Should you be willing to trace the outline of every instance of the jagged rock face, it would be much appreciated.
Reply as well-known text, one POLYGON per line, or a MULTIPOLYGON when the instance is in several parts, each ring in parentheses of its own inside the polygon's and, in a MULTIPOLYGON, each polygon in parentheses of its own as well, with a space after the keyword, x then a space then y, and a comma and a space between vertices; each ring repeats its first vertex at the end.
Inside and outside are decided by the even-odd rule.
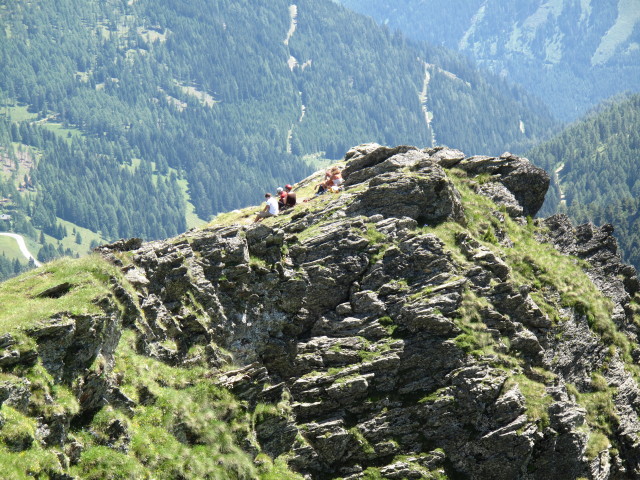
POLYGON ((465 158, 460 151, 440 148, 421 151, 413 147, 403 146, 391 148, 373 144, 366 144, 352 149, 346 155, 347 165, 344 172, 347 186, 370 181, 368 190, 363 193, 349 210, 350 213, 368 215, 387 212, 392 216, 399 217, 408 216, 422 223, 439 222, 445 219, 459 220, 462 215, 460 200, 456 193, 447 187, 448 181, 441 167, 461 169, 475 176, 484 174, 489 177, 486 183, 480 186, 480 190, 500 205, 505 205, 512 216, 534 216, 541 207, 550 182, 548 174, 523 159, 506 152, 500 158, 486 157, 465 158))
POLYGON ((534 216, 542 206, 551 178, 542 170, 532 165, 526 160, 509 153, 505 153, 498 158, 486 157, 472 157, 450 165, 464 170, 473 175, 489 174, 493 179, 505 187, 498 193, 488 192, 490 197, 499 205, 504 204, 513 208, 514 202, 508 197, 512 196, 521 207, 523 215, 534 216), (504 200, 501 195, 507 196, 504 200))
MULTIPOLYGON (((261 225, 205 230, 184 236, 176 242, 146 244, 134 252, 135 278, 143 297, 142 347, 150 354, 176 363, 193 342, 210 342, 213 362, 220 361, 215 347, 227 348, 237 361, 262 365, 273 383, 282 382, 290 393, 295 421, 278 420, 260 429, 259 439, 272 454, 292 452, 291 466, 313 478, 359 478, 366 466, 379 465, 385 478, 421 478, 430 470, 471 478, 558 478, 559 464, 567 478, 588 477, 609 478, 610 469, 601 474, 585 456, 589 436, 581 429, 587 412, 568 394, 563 380, 549 390, 548 425, 543 426, 527 412, 525 394, 501 364, 469 355, 459 344, 463 329, 458 317, 468 294, 486 300, 478 313, 498 354, 507 352, 524 360, 517 371, 545 368, 577 384, 587 384, 593 371, 608 360, 607 349, 579 315, 568 313, 568 320, 558 329, 528 294, 527 286, 516 283, 505 260, 463 232, 455 240, 466 261, 455 260, 441 238, 418 230, 419 225, 464 220, 464 204, 445 170, 453 167, 484 179, 475 190, 491 198, 514 218, 535 214, 542 203, 550 177, 524 160, 507 153, 500 158, 466 157, 456 150, 362 145, 346 154, 346 193, 321 215, 292 216, 292 221, 276 228, 261 225), (167 337, 178 338, 183 345, 175 352, 162 352, 157 343, 167 337), (324 215, 324 221, 314 234, 301 236, 324 215), (393 462, 403 454, 415 455, 411 460, 393 462), (294 442, 296 432, 305 439, 302 444, 294 442), (193 297, 192 305, 184 301, 187 291, 193 297), (371 230, 383 237, 372 241, 371 230)), ((610 250, 611 238, 591 238, 595 247, 584 246, 585 233, 567 240, 566 225, 548 223, 554 243, 567 252, 610 250)), ((635 277, 623 267, 612 267, 611 258, 602 258, 602 267, 629 274, 609 290, 616 292, 624 324, 624 306, 633 294, 635 277)), ((616 398, 618 411, 635 408, 635 383, 628 384, 629 392, 616 398)), ((624 446, 634 451, 635 435, 624 446)))
MULTIPOLYGON (((193 345, 206 345, 206 360, 221 384, 249 403, 279 401, 285 392, 291 407, 291 416, 270 416, 255 426, 256 439, 270 456, 288 455, 290 466, 310 478, 364 478, 371 467, 384 478, 432 478, 436 475, 470 479, 633 478, 640 476, 638 387, 623 358, 599 332, 590 327, 589 311, 559 300, 563 292, 549 283, 527 284, 507 253, 518 240, 509 236, 507 213, 523 229, 542 203, 549 179, 547 174, 515 156, 465 158, 461 152, 449 149, 391 148, 370 144, 353 148, 346 156, 345 191, 316 209, 297 210, 281 222, 206 228, 169 241, 144 244, 120 242, 101 251, 115 263, 117 251, 132 250, 131 263, 121 266, 140 297, 134 300, 122 287, 114 292, 123 309, 122 323, 138 332, 138 350, 173 365, 182 365, 193 345), (492 245, 463 228, 468 222, 461 194, 451 178, 450 169, 469 181, 469 188, 492 199, 499 208, 487 213, 496 228, 492 245), (582 406, 578 394, 603 396, 602 377, 610 389, 612 425, 599 425, 615 441, 616 451, 609 444, 593 447, 593 410, 582 406), (232 360, 243 367, 232 373, 217 371, 232 360), (436 234, 444 224, 456 233, 447 237, 436 234), (166 348, 166 339, 175 340, 176 349, 166 348)), ((587 274, 608 299, 617 331, 637 340, 633 302, 639 284, 634 272, 620 263, 610 230, 584 226, 574 229, 563 217, 545 220, 544 241, 592 263, 587 274)), ((62 322, 53 329, 68 340, 73 322, 62 322)), ((20 391, 5 393, 19 402, 20 391)), ((530 258, 521 263, 542 268, 530 258)), ((63 378, 68 371, 50 368, 63 378)))

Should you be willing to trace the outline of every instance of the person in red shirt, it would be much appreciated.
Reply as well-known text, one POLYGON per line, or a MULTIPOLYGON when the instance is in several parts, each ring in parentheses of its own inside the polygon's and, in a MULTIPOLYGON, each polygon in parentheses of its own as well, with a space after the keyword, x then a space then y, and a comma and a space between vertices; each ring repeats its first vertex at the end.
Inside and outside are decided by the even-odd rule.
POLYGON ((284 193, 286 193, 285 202, 285 208, 292 208, 296 205, 297 201, 297 197, 296 193, 292 191, 292 186, 289 184, 287 184, 284 189, 284 193))
POLYGON ((282 187, 278 187, 276 191, 277 191, 278 203, 280 210, 282 210, 286 208, 286 203, 287 193, 282 187))

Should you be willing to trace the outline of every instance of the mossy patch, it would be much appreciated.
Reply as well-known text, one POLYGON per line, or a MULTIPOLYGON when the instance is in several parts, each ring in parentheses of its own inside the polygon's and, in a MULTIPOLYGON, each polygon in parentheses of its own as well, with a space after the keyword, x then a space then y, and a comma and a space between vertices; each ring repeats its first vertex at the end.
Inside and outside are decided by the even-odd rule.
POLYGON ((374 454, 375 450, 368 440, 364 436, 360 430, 356 427, 349 429, 349 433, 359 446, 362 452, 366 454, 374 454))
POLYGON ((525 398, 526 414, 529 421, 536 423, 540 431, 549 426, 549 416, 548 409, 553 401, 552 397, 546 391, 545 385, 537 381, 533 380, 522 374, 510 376, 503 386, 502 392, 506 392, 517 385, 520 391, 525 398))
POLYGON ((36 433, 37 423, 34 418, 29 417, 9 406, 3 405, 0 409, 0 444, 9 450, 18 452, 29 449, 36 439, 36 433))
POLYGON ((0 446, 0 469, 2 478, 14 480, 32 480, 35 478, 51 478, 64 472, 59 460, 57 453, 54 449, 44 449, 36 445, 32 448, 19 452, 12 451, 3 446, 0 446))
POLYGON ((96 298, 110 294, 110 277, 120 278, 121 274, 118 269, 97 255, 90 255, 79 259, 63 259, 49 263, 42 267, 0 284, 0 331, 7 332, 27 329, 59 312, 66 312, 77 315, 101 313, 101 308, 92 301, 96 298), (66 293, 58 297, 42 296, 42 292, 70 281, 71 286, 66 293))
POLYGON ((117 351, 115 372, 122 380, 121 388, 139 403, 130 418, 111 407, 105 407, 96 415, 88 429, 93 435, 83 437, 89 446, 87 458, 83 455, 77 468, 82 477, 93 475, 97 478, 110 465, 119 465, 131 475, 143 475, 129 478, 274 478, 279 475, 283 478, 299 478, 290 471, 283 460, 255 463, 253 457, 240 447, 240 443, 248 439, 256 450, 261 450, 254 440, 253 427, 271 415, 289 415, 286 405, 259 404, 251 409, 225 389, 218 386, 205 367, 180 368, 169 366, 151 358, 136 353, 134 332, 125 331, 117 351), (104 452, 100 444, 104 443, 109 427, 116 420, 123 424, 131 438, 130 451, 124 456, 111 450, 102 463, 98 461, 99 452, 104 452))

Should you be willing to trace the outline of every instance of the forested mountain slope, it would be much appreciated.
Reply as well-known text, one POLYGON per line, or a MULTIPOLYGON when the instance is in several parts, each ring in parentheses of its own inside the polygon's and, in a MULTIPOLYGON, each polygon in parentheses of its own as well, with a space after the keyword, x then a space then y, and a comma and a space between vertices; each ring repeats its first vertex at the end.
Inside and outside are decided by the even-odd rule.
POLYGON ((107 239, 133 235, 159 239, 185 230, 185 201, 189 199, 200 219, 254 202, 264 192, 309 172, 308 156, 339 158, 350 145, 368 141, 399 144, 454 144, 470 152, 523 151, 545 135, 552 121, 540 104, 494 77, 479 75, 471 63, 444 49, 410 43, 329 0, 251 2, 247 0, 137 0, 47 0, 35 2, 9 2, 0 6, 0 83, 0 148, 7 167, 4 178, 31 190, 14 203, 18 226, 26 233, 45 231, 53 244, 64 236, 61 219, 100 234, 107 239))
POLYGON ((506 2, 499 0, 338 0, 343 4, 387 24, 393 29, 398 29, 411 38, 443 45, 464 52, 484 66, 501 75, 524 86, 527 90, 543 99, 557 117, 563 120, 574 120, 604 99, 627 90, 640 91, 640 3, 636 0, 519 0, 506 2))
POLYGON ((624 258, 639 269, 640 262, 640 95, 632 95, 626 99, 610 102, 587 117, 568 128, 555 138, 527 153, 530 160, 553 174, 551 187, 541 214, 548 215, 559 211, 568 213, 576 222, 591 221, 599 224, 610 223, 614 225, 616 235, 624 258))

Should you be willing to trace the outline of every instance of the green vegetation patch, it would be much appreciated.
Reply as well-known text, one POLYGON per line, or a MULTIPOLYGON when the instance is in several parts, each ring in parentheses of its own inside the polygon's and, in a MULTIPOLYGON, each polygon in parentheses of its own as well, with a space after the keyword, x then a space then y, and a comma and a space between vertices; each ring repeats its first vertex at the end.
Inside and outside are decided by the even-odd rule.
POLYGON ((49 372, 39 363, 38 363, 24 372, 24 376, 30 383, 30 405, 31 413, 48 419, 60 415, 72 416, 78 413, 80 409, 78 401, 69 388, 63 385, 55 383, 53 378, 49 372))
POLYGON ((84 479, 91 480, 123 480, 151 478, 145 472, 143 466, 134 458, 128 455, 104 446, 92 446, 82 453, 79 464, 71 469, 72 473, 84 479))
POLYGON ((349 433, 357 443, 360 447, 363 453, 368 454, 374 454, 375 450, 371 443, 366 439, 362 433, 357 427, 354 427, 348 430, 349 433))
POLYGON ((6 236, 0 236, 0 254, 12 260, 17 259, 23 263, 26 263, 26 259, 20 250, 17 242, 14 238, 6 236))
POLYGON ((468 354, 479 356, 490 354, 495 354, 493 347, 496 342, 488 331, 486 325, 483 323, 480 309, 490 305, 487 300, 479 296, 469 289, 465 289, 462 296, 462 302, 456 313, 456 325, 464 332, 453 339, 456 346, 468 354))
POLYGON ((617 388, 609 386, 602 373, 594 372, 591 377, 591 391, 581 393, 572 385, 567 385, 567 389, 570 394, 574 396, 578 404, 585 408, 587 412, 586 421, 588 428, 589 437, 586 454, 589 459, 593 459, 597 457, 599 453, 611 446, 611 440, 618 428, 620 420, 615 408, 614 397, 617 393, 617 388))
POLYGON ((101 309, 92 300, 110 292, 109 281, 110 277, 120 277, 119 270, 97 255, 90 255, 81 259, 73 260, 67 258, 52 262, 39 269, 34 270, 0 284, 0 331, 7 332, 29 328, 59 312, 67 312, 75 315, 100 313, 101 309), (71 283, 68 292, 57 298, 38 295, 66 282, 71 283))
POLYGON ((425 229, 437 234, 451 250, 455 259, 463 264, 468 262, 455 243, 455 234, 460 231, 464 231, 472 235, 475 240, 505 260, 511 268, 511 277, 516 285, 528 285, 532 288, 531 295, 541 309, 552 320, 558 321, 560 317, 557 312, 563 307, 573 309, 577 314, 585 316, 591 328, 607 343, 611 343, 617 346, 626 360, 630 360, 631 345, 628 339, 618 331, 611 319, 613 304, 597 288, 585 273, 590 264, 580 259, 562 254, 549 244, 539 242, 536 233, 543 233, 530 218, 526 226, 519 225, 489 199, 472 191, 473 179, 467 178, 466 173, 452 169, 450 177, 461 194, 465 207, 465 215, 466 223, 464 227, 454 222, 448 222, 433 229, 425 229), (494 233, 488 236, 487 231, 494 232, 498 229, 503 231, 512 242, 512 246, 502 246, 493 240, 494 233), (551 304, 543 299, 551 297, 550 293, 557 293, 560 301, 556 304, 551 304), (486 214, 491 211, 501 213, 502 220, 496 216, 486 214))
POLYGON ((545 385, 529 378, 525 375, 519 374, 510 376, 503 386, 503 392, 508 391, 516 385, 525 398, 526 406, 526 415, 529 420, 537 424, 541 431, 549 425, 549 418, 548 409, 553 401, 552 397, 546 391, 545 385))
POLYGON ((6 108, 8 110, 9 118, 14 122, 21 122, 27 120, 33 120, 39 116, 35 113, 29 112, 28 106, 24 105, 12 105, 14 106, 3 105, 3 108, 6 108))
POLYGON ((130 418, 108 406, 96 415, 87 432, 82 432, 82 439, 94 455, 83 456, 76 471, 83 478, 97 478, 106 471, 107 465, 98 461, 98 452, 104 452, 101 441, 112 422, 117 421, 124 425, 131 440, 130 449, 126 455, 112 451, 104 458, 115 465, 122 463, 124 469, 132 474, 140 471, 142 476, 121 478, 179 478, 190 479, 213 478, 233 478, 296 479, 301 478, 290 471, 283 459, 270 459, 260 454, 260 460, 254 458, 239 446, 248 438, 255 450, 260 451, 253 432, 253 427, 270 416, 287 414, 286 404, 271 405, 259 404, 252 411, 245 402, 240 401, 225 389, 217 385, 208 368, 198 366, 187 368, 172 367, 151 358, 137 354, 135 348, 136 337, 132 331, 125 331, 117 349, 115 372, 122 380, 121 389, 139 404, 130 418))
POLYGON ((590 432, 585 453, 586 457, 590 460, 593 460, 598 457, 601 452, 607 449, 611 446, 609 439, 606 435, 596 431, 597 432, 590 432))
POLYGON ((14 480, 32 480, 35 478, 50 478, 57 474, 64 473, 54 449, 46 450, 38 446, 35 446, 28 450, 17 452, 9 450, 5 447, 0 447, 0 467, 3 478, 14 480))
POLYGON ((453 399, 453 397, 450 393, 452 389, 449 387, 443 387, 421 398, 417 403, 433 403, 438 400, 447 399, 453 399))
POLYGON ((35 420, 6 405, 2 405, 0 412, 0 442, 10 450, 15 451, 22 451, 27 449, 35 442, 37 423, 35 420))
POLYGON ((72 138, 76 138, 82 136, 83 132, 77 128, 71 127, 65 127, 62 123, 47 121, 40 122, 43 127, 53 133, 60 138, 63 139, 69 143, 71 143, 72 138))

